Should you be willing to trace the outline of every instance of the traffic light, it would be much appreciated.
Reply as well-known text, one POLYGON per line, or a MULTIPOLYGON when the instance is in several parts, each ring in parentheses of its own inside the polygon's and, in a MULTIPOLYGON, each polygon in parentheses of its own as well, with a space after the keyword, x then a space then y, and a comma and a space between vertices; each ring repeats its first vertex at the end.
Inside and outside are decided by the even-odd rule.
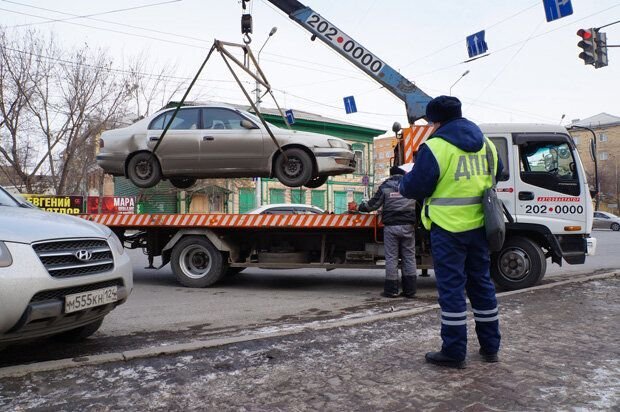
POLYGON ((578 42, 578 47, 580 47, 583 51, 579 54, 579 58, 583 60, 585 65, 592 65, 594 66, 597 60, 596 49, 596 38, 597 32, 593 29, 581 29, 577 31, 577 35, 581 37, 582 40, 578 42))
POLYGON ((596 33, 596 57, 595 68, 599 68, 604 67, 608 65, 607 40, 606 33, 600 31, 596 33))

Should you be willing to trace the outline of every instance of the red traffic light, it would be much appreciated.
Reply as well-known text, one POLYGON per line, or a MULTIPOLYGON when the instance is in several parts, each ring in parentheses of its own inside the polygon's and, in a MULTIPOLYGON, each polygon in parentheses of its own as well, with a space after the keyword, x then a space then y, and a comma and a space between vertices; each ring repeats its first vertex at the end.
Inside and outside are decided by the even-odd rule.
POLYGON ((592 33, 590 30, 580 29, 579 31, 578 29, 577 35, 581 37, 585 40, 588 40, 592 38, 592 33))

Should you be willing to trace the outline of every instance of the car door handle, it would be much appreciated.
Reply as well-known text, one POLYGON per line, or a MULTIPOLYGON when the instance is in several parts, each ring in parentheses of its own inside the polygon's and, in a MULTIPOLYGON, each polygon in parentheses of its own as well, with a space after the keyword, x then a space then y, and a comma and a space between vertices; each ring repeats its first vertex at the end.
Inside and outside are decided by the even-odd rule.
POLYGON ((203 136, 203 141, 211 141, 215 140, 213 136, 203 136))
POLYGON ((520 201, 521 200, 525 201, 534 200, 534 196, 535 197, 533 192, 525 191, 521 191, 518 193, 518 197, 520 201))
POLYGON ((148 140, 153 141, 158 141, 159 139, 159 137, 150 137, 150 139, 148 140))

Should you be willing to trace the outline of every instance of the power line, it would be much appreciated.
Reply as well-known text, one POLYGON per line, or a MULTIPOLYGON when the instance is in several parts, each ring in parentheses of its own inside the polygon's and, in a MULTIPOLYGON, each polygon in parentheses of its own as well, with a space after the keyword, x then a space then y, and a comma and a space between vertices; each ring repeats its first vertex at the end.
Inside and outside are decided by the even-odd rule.
MULTIPOLYGON (((22 6, 67 15, 72 16, 71 18, 65 19, 57 19, 45 22, 31 23, 16 25, 11 27, 21 27, 34 25, 39 24, 45 24, 53 22, 60 22, 73 19, 80 18, 90 18, 94 16, 109 14, 140 9, 152 7, 167 4, 174 3, 182 0, 170 0, 157 3, 143 5, 120 9, 117 9, 103 12, 86 15, 77 15, 58 11, 41 7, 26 4, 10 0, 2 0, 4 2, 22 6)), ((114 23, 112 22, 106 21, 109 23, 114 23)), ((119 24, 118 22, 113 24, 119 24)))

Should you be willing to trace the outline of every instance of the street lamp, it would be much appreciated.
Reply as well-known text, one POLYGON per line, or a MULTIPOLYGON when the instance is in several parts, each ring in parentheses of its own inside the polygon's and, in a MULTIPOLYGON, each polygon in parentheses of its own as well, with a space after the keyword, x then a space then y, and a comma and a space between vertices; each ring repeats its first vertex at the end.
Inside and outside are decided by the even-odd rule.
MULTIPOLYGON (((259 177, 256 178, 255 195, 255 199, 256 207, 262 206, 262 179, 259 177)), ((257 79, 255 83, 256 102, 255 103, 257 109, 260 110, 261 97, 261 93, 260 84, 258 81, 259 74, 258 71, 258 66, 256 71, 256 77, 257 79)), ((265 41, 259 50, 257 54, 257 65, 260 65, 260 55, 262 51, 271 37, 277 32, 277 27, 274 26, 270 31, 265 41)))
POLYGON ((454 86, 464 77, 471 72, 469 71, 471 70, 466 70, 450 87, 449 92, 450 97, 452 95, 451 91, 454 86))

